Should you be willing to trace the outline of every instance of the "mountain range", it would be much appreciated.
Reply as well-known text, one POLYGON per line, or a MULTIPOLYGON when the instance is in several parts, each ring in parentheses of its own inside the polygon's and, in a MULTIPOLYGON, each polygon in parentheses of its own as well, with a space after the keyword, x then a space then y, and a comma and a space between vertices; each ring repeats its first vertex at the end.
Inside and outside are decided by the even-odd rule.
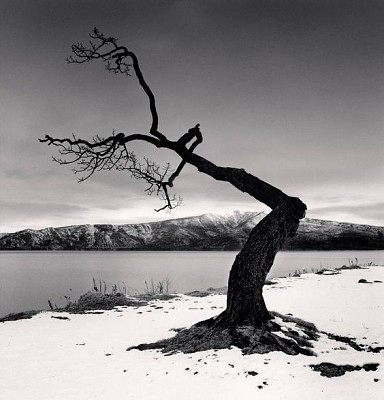
MULTIPOLYGON (((28 229, 13 233, 0 235, 0 250, 239 250, 245 242, 251 230, 266 214, 262 212, 244 212, 236 211, 231 214, 222 215, 212 214, 206 214, 198 216, 147 223, 115 225, 104 224, 71 226, 36 230, 28 229)), ((301 222, 296 235, 286 241, 283 250, 379 250, 384 249, 384 227, 372 226, 305 218, 301 222)))

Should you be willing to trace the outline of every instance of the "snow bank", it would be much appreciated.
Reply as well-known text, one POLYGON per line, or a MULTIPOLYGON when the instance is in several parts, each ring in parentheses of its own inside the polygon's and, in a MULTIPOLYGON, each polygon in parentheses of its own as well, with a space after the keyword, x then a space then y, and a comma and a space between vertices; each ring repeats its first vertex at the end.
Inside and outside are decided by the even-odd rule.
MULTIPOLYGON (((346 344, 333 340, 323 333, 314 348, 318 357, 292 356, 275 352, 267 354, 242 356, 239 349, 213 350, 192 354, 178 354, 167 356, 155 351, 126 351, 127 347, 172 336, 175 328, 185 327, 219 313, 225 306, 225 295, 215 295, 199 298, 182 295, 169 301, 157 301, 140 308, 118 308, 98 314, 71 314, 44 312, 30 319, 0 324, 0 399, 43 399, 103 399, 114 396, 124 399, 225 399, 258 397, 262 399, 338 399, 359 400, 366 398, 373 400, 384 398, 384 352, 358 352, 346 344), (380 363, 377 371, 353 371, 339 377, 327 378, 312 370, 309 365, 323 363, 362 365, 368 363, 380 363), (57 319, 58 315, 70 319, 57 319)), ((278 284, 265 287, 265 297, 269 309, 295 316, 315 323, 319 330, 355 338, 359 344, 375 347, 384 346, 384 284, 375 281, 384 281, 384 267, 370 267, 366 269, 342 271, 340 275, 304 275, 299 278, 277 279, 278 284), (357 283, 361 279, 366 279, 369 283, 357 283)))

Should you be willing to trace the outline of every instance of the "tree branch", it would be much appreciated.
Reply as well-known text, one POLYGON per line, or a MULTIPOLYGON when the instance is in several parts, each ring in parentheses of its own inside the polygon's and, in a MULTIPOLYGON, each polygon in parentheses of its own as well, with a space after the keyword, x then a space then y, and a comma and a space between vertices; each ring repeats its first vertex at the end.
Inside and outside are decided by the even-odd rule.
MULTIPOLYGON (((202 135, 199 128, 201 124, 197 124, 194 128, 189 129, 187 133, 185 134, 177 141, 178 145, 185 147, 194 137, 196 139, 189 148, 188 151, 193 152, 196 147, 203 141, 202 135)), ((170 177, 168 181, 168 186, 172 187, 174 181, 180 174, 187 162, 183 158, 179 165, 174 172, 170 177)))
POLYGON ((153 93, 144 78, 140 68, 138 60, 135 54, 127 49, 126 47, 117 45, 117 39, 111 37, 107 37, 95 27, 90 36, 95 41, 90 41, 88 47, 81 42, 72 46, 72 51, 74 55, 67 58, 68 63, 76 63, 80 64, 97 59, 101 59, 106 65, 106 69, 111 72, 130 75, 130 69, 132 66, 141 87, 148 97, 152 121, 149 133, 160 140, 165 138, 158 130, 158 126, 159 122, 155 98, 153 93), (126 62, 127 58, 131 59, 131 62, 126 62))
POLYGON ((145 192, 149 195, 155 194, 165 201, 165 206, 159 209, 159 211, 165 209, 171 210, 182 204, 182 199, 174 195, 170 196, 166 187, 169 186, 168 179, 172 171, 168 163, 164 168, 144 157, 144 163, 140 163, 134 153, 128 150, 126 146, 129 142, 140 140, 145 141, 154 145, 160 147, 159 140, 151 136, 139 134, 134 134, 126 136, 122 133, 114 134, 106 139, 95 136, 92 142, 81 139, 77 139, 73 134, 73 139, 56 139, 46 135, 44 139, 39 139, 40 141, 58 147, 60 157, 53 157, 53 161, 61 165, 74 164, 73 173, 82 175, 77 181, 82 182, 88 179, 96 172, 114 169, 120 171, 128 170, 133 178, 146 181, 149 184, 145 192))

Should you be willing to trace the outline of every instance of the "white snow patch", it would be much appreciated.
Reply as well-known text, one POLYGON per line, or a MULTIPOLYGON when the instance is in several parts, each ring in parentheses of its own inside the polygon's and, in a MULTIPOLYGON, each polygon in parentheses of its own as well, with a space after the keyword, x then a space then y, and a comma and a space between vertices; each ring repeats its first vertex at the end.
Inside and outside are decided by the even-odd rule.
MULTIPOLYGON (((48 400, 103 399, 113 397, 136 400, 165 399, 230 399, 241 398, 282 399, 341 400, 382 399, 384 394, 384 353, 357 352, 347 345, 330 339, 323 333, 313 349, 319 357, 291 356, 278 352, 242 356, 240 349, 213 350, 191 354, 178 354, 166 356, 156 351, 125 351, 128 347, 169 337, 175 334, 172 328, 186 327, 196 322, 216 315, 225 308, 225 295, 213 295, 203 298, 184 296, 167 301, 157 301, 141 308, 122 307, 100 314, 66 315, 70 320, 55 319, 53 312, 41 313, 31 319, 0 324, 0 398, 8 399, 48 400), (376 372, 355 371, 336 378, 325 378, 308 366, 321 362, 357 365, 375 362, 381 364, 376 372)), ((277 284, 265 287, 265 298, 270 309, 315 323, 319 330, 352 337, 359 343, 375 346, 384 346, 384 308, 383 283, 358 284, 359 279, 384 281, 384 267, 371 267, 363 270, 342 271, 339 275, 327 276, 310 274, 295 278, 279 279, 277 284)), ((284 322, 279 318, 275 319, 286 328, 300 331, 294 322, 284 322)))

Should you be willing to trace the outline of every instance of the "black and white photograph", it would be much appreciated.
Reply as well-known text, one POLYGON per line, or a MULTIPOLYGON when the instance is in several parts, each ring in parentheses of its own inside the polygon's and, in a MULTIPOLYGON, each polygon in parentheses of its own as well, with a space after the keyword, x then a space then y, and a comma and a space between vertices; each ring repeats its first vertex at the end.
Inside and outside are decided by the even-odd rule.
POLYGON ((115 397, 128 400, 260 399, 265 400, 382 400, 384 393, 384 0, 0 0, 0 400, 82 400, 115 397))

